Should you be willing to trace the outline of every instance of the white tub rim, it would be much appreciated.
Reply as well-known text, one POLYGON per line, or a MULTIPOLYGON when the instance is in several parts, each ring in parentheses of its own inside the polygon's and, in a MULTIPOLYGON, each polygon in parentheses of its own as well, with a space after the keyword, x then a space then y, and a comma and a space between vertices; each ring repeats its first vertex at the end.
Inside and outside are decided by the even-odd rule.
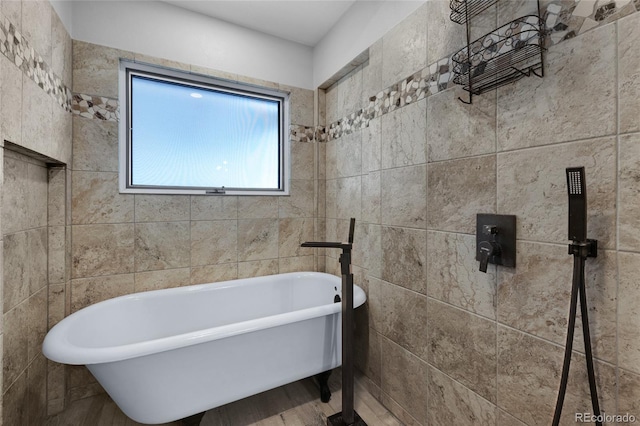
MULTIPOLYGON (((120 345, 96 347, 80 346, 69 340, 69 330, 74 324, 75 320, 107 305, 129 300, 133 300, 156 295, 160 293, 165 297, 170 297, 171 293, 196 292, 208 289, 213 286, 220 289, 237 285, 236 280, 229 280, 218 283, 210 283, 135 293, 108 299, 83 308, 64 318, 48 332, 43 343, 43 353, 50 360, 65 364, 76 365, 87 365, 121 361, 195 345, 296 322, 334 314, 341 312, 341 303, 332 303, 235 323, 148 340, 120 345)), ((367 296, 360 287, 354 284, 354 309, 365 302, 367 296)), ((319 272, 294 272, 275 275, 288 276, 294 275, 303 276, 329 276, 339 280, 340 278, 330 274, 319 272)))

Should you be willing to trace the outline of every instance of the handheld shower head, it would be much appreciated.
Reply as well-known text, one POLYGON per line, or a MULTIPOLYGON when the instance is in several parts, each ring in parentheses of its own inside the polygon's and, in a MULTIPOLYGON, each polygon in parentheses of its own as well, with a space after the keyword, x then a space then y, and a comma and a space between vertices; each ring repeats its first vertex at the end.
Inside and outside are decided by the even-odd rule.
POLYGON ((568 239, 579 242, 583 242, 587 240, 587 207, 586 190, 585 171, 584 167, 579 167, 575 168, 567 168, 566 171, 568 190, 569 209, 568 220, 568 239))

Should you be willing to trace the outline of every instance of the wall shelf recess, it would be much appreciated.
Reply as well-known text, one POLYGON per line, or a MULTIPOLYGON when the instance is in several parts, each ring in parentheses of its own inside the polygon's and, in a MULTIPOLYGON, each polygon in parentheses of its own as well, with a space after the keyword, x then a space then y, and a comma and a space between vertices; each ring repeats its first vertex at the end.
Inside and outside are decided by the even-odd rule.
POLYGON ((454 83, 462 85, 464 90, 469 92, 469 101, 458 98, 464 103, 471 104, 473 95, 478 95, 501 86, 511 83, 523 77, 534 75, 542 78, 544 74, 543 57, 544 45, 544 23, 540 16, 539 0, 537 15, 525 15, 503 25, 470 43, 470 31, 471 19, 498 2, 498 0, 450 0, 450 7, 452 11, 450 17, 453 22, 466 25, 467 45, 452 56, 453 65, 454 83))

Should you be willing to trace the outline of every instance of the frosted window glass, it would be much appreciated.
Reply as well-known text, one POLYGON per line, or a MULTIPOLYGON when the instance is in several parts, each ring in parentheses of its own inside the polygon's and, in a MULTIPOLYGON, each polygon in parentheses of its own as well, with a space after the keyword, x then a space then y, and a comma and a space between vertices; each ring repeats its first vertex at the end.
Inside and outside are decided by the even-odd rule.
POLYGON ((241 189, 278 189, 280 185, 280 111, 281 103, 275 100, 222 91, 141 76, 133 75, 131 79, 130 119, 131 123, 131 186, 144 186, 206 188, 221 187, 241 189))

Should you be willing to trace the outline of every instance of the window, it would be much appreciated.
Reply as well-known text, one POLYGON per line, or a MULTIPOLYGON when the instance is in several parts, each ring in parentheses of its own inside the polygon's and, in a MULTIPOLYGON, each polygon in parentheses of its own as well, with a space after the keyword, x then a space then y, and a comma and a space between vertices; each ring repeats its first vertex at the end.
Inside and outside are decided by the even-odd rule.
POLYGON ((120 139, 120 191, 130 193, 288 195, 289 162, 289 93, 143 64, 120 60, 120 99, 127 102, 121 102, 120 139))

